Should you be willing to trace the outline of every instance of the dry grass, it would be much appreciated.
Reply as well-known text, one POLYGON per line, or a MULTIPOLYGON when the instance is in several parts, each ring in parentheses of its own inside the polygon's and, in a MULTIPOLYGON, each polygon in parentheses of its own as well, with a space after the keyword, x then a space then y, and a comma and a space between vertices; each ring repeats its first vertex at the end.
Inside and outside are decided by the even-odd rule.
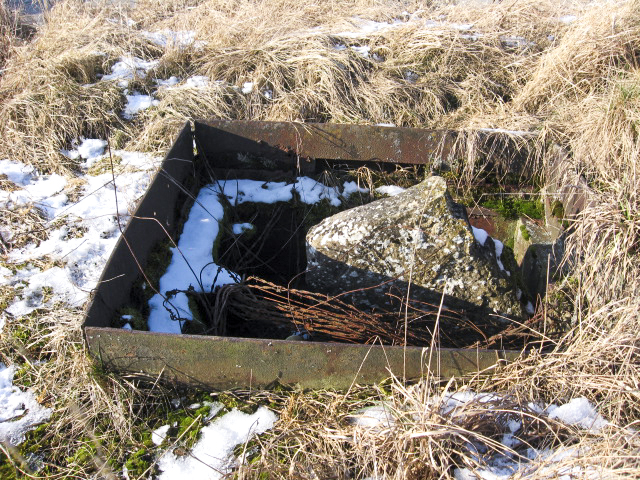
POLYGON ((16 27, 16 20, 7 7, 4 2, 0 6, 0 69, 3 68, 6 61, 10 54, 11 49, 17 36, 16 27))
MULTIPOLYGON (((187 118, 226 118, 377 123, 390 122, 404 126, 448 127, 463 130, 460 144, 461 178, 468 183, 494 168, 506 166, 495 160, 532 152, 528 157, 532 169, 543 171, 553 155, 548 147, 552 141, 568 151, 576 172, 582 174, 590 186, 588 206, 572 221, 566 260, 574 267, 570 284, 576 312, 572 330, 541 357, 535 351, 489 378, 464 379, 452 391, 464 387, 501 393, 502 401, 488 409, 489 405, 468 405, 457 418, 440 416, 434 404, 425 401, 442 393, 442 385, 430 378, 412 389, 394 382, 390 388, 356 390, 343 394, 291 392, 275 400, 281 419, 276 428, 262 439, 263 458, 240 472, 242 479, 269 472, 274 478, 362 478, 377 472, 390 478, 449 478, 455 466, 480 467, 468 447, 468 439, 497 447, 504 426, 496 415, 521 415, 529 401, 562 402, 584 395, 597 405, 599 411, 615 425, 591 435, 540 419, 534 426, 538 436, 524 440, 543 449, 545 446, 578 446, 583 452, 562 462, 531 463, 533 475, 550 477, 573 470, 577 478, 597 471, 603 478, 640 478, 639 436, 626 427, 636 427, 640 419, 640 0, 588 5, 586 2, 502 2, 483 6, 465 5, 423 6, 421 1, 410 7, 389 1, 330 1, 317 3, 283 0, 138 1, 139 9, 71 1, 60 4, 31 43, 15 48, 0 79, 0 155, 39 166, 42 170, 59 171, 75 167, 58 153, 78 136, 104 136, 108 130, 130 140, 130 146, 164 150, 187 118), (212 81, 206 90, 185 87, 158 90, 159 105, 126 124, 118 114, 125 102, 122 91, 115 85, 96 81, 125 51, 144 58, 158 58, 157 76, 205 75, 212 81), (438 23, 428 30, 411 23, 355 38, 339 33, 354 29, 355 15, 389 22, 421 3, 419 17, 438 23), (381 430, 360 430, 348 421, 355 409, 385 399, 396 419, 395 427, 381 430), (207 43, 202 47, 159 49, 141 35, 141 29, 192 29, 207 43), (498 127, 532 134, 494 132, 489 137, 477 129, 498 127), (255 82, 251 94, 241 93, 243 82, 255 82), (558 19, 565 14, 579 14, 571 24, 558 19), (348 47, 369 47, 369 58, 348 47), (465 31, 449 23, 474 25, 465 31), (129 27, 126 16, 138 23, 129 27)), ((4 361, 27 361, 31 383, 41 392, 41 401, 56 408, 56 415, 47 438, 59 463, 57 472, 87 476, 96 464, 61 467, 65 459, 85 443, 115 433, 124 441, 145 421, 137 416, 144 398, 157 403, 154 391, 93 370, 81 343, 80 314, 60 308, 25 320, 26 336, 12 322, 1 338, 4 361), (49 360, 37 366, 32 359, 49 360)), ((122 448, 109 453, 120 462, 128 453, 122 448)), ((152 90, 151 82, 138 80, 135 88, 152 90)), ((109 456, 98 452, 99 463, 109 456)))
POLYGON ((0 84, 0 125, 3 131, 0 141, 0 152, 3 157, 17 158, 46 171, 67 171, 75 165, 60 153, 61 149, 70 147, 71 141, 82 136, 92 137, 105 135, 111 127, 127 128, 118 113, 124 106, 124 97, 121 90, 112 82, 98 82, 98 75, 104 73, 122 55, 126 53, 138 56, 152 55, 158 49, 131 30, 117 12, 86 2, 62 2, 50 14, 47 22, 38 32, 32 42, 17 49, 8 62, 0 84))

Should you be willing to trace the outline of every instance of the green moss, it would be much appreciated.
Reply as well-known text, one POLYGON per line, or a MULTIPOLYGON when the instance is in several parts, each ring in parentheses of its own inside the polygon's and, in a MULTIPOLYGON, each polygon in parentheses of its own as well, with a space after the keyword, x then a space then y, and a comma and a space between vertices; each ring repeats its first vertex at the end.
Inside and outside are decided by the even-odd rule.
MULTIPOLYGON (((172 259, 172 253, 171 248, 174 244, 168 239, 158 242, 150 251, 145 269, 145 273, 150 283, 156 288, 159 284, 160 278, 164 275, 172 259)), ((149 299, 153 296, 153 291, 148 294, 149 299)))
POLYGON ((153 461, 153 457, 146 448, 140 448, 133 453, 127 460, 125 463, 127 469, 130 476, 134 478, 141 475, 147 471, 151 465, 153 461))
POLYGON ((552 203, 551 208, 551 214, 555 217, 559 219, 563 219, 565 215, 563 204, 560 201, 556 200, 552 203))
POLYGON ((94 445, 90 443, 86 443, 78 448, 75 453, 71 456, 67 457, 67 464, 71 466, 73 465, 78 466, 85 465, 89 464, 96 455, 97 451, 94 445))
POLYGON ((520 230, 521 235, 525 241, 529 241, 530 239, 530 235, 525 225, 523 224, 521 224, 519 228, 520 230))
POLYGON ((534 219, 542 219, 544 216, 544 207, 541 201, 537 198, 531 199, 521 198, 513 196, 506 196, 502 195, 498 198, 490 196, 483 197, 480 203, 481 206, 491 209, 499 213, 506 218, 511 219, 516 219, 522 216, 528 217, 534 219))
POLYGON ((148 302, 155 294, 154 288, 159 287, 159 280, 166 271, 171 261, 172 253, 170 248, 174 245, 168 238, 155 244, 150 251, 145 270, 146 279, 141 275, 134 283, 131 290, 131 302, 127 305, 118 311, 116 316, 113 320, 113 327, 120 327, 127 323, 122 321, 121 314, 132 315, 134 323, 130 323, 135 330, 148 330, 147 320, 149 313, 149 309, 148 302))
POLYGON ((512 250, 513 250, 515 244, 515 240, 513 235, 511 235, 503 242, 505 246, 506 247, 507 247, 512 250))
POLYGON ((126 143, 130 140, 130 135, 123 130, 119 129, 112 130, 110 140, 113 148, 117 149, 121 149, 125 147, 126 143))

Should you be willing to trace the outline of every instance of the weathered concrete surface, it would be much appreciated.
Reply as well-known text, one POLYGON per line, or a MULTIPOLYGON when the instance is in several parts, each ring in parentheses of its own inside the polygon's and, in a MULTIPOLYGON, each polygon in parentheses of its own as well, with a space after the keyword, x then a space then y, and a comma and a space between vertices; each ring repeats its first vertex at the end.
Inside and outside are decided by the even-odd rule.
POLYGON ((521 218, 517 222, 514 234, 514 256, 517 263, 520 267, 521 278, 530 296, 534 299, 537 295, 544 296, 547 286, 547 276, 550 284, 559 272, 564 250, 564 240, 559 227, 553 226, 546 226, 532 220, 521 218))
POLYGON ((410 300, 438 305, 444 292, 444 302, 448 307, 463 310, 471 319, 492 314, 519 319, 524 316, 521 304, 517 299, 514 278, 498 261, 493 241, 489 236, 482 244, 475 239, 464 209, 453 201, 447 190, 445 179, 439 177, 432 177, 399 195, 345 211, 324 220, 307 233, 307 252, 308 268, 306 279, 309 287, 334 295, 350 292, 349 296, 357 305, 389 309, 399 305, 388 297, 389 291, 403 299, 410 290, 410 300))

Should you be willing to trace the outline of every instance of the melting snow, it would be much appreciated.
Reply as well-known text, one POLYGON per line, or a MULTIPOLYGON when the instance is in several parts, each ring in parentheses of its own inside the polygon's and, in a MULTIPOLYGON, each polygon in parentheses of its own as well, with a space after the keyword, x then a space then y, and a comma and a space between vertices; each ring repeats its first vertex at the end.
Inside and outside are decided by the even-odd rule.
MULTIPOLYGON (((186 292, 192 287, 198 292, 209 292, 215 287, 231 283, 235 283, 238 279, 237 275, 215 264, 212 251, 212 246, 220 231, 219 222, 223 219, 224 209, 218 197, 223 194, 232 205, 248 202, 265 203, 286 202, 291 201, 295 190, 303 203, 313 204, 325 199, 335 206, 341 205, 340 193, 336 188, 328 187, 308 177, 299 177, 292 185, 285 182, 265 182, 245 179, 220 182, 202 188, 189 214, 176 248, 171 249, 172 255, 171 262, 167 270, 160 280, 159 294, 154 295, 149 302, 150 314, 148 321, 149 331, 180 334, 183 323, 193 319, 186 292), (167 292, 176 290, 175 294, 168 296, 167 292)), ((348 192, 356 191, 358 187, 349 183, 344 184, 348 192)), ((234 233, 238 234, 242 226, 234 227, 234 233)))
POLYGON ((350 417, 351 423, 358 426, 370 429, 386 429, 393 428, 395 424, 395 420, 389 407, 383 404, 379 404, 361 409, 354 415, 350 417))
POLYGON ((104 152, 107 145, 107 141, 100 139, 84 139, 81 144, 77 149, 79 156, 85 159, 89 159, 101 156, 104 152))
MULTIPOLYGON (((49 238, 38 245, 31 244, 9 252, 8 261, 17 264, 26 264, 35 259, 46 257, 57 261, 57 266, 43 271, 29 266, 20 269, 17 274, 5 281, 16 289, 17 297, 5 311, 15 317, 25 315, 36 309, 50 306, 55 302, 61 301, 73 306, 80 306, 87 300, 89 292, 94 288, 119 235, 116 217, 114 190, 110 173, 94 176, 86 175, 80 200, 70 204, 66 195, 60 191, 66 187, 66 179, 58 175, 12 175, 22 182, 23 189, 10 193, 8 200, 3 207, 12 208, 17 205, 32 204, 41 209, 50 221, 65 217, 70 219, 64 226, 50 231, 49 238), (74 233, 68 227, 72 224, 84 229, 74 233), (46 298, 43 292, 46 286, 52 290, 46 298)), ((118 190, 119 212, 122 224, 127 222, 129 209, 145 191, 151 177, 151 170, 159 161, 147 155, 133 152, 115 151, 122 159, 122 165, 131 165, 146 170, 119 175, 116 179, 118 190)), ((101 140, 84 140, 78 149, 68 153, 76 158, 87 154, 86 164, 92 164, 104 148, 101 140)), ((14 161, 9 167, 16 170, 14 161)), ((27 168, 17 169, 26 173, 27 168)))
POLYGON ((119 86, 123 88, 128 87, 129 81, 137 77, 142 78, 146 77, 147 72, 158 64, 157 60, 146 61, 137 57, 129 56, 125 56, 112 66, 111 70, 111 74, 105 75, 102 78, 103 81, 117 81, 119 86))
POLYGON ((181 31, 163 30, 154 32, 146 31, 141 32, 141 34, 153 43, 164 48, 170 47, 177 48, 184 48, 194 44, 194 43, 198 46, 204 43, 200 42, 195 42, 196 32, 194 31, 181 31))
POLYGON ((337 36, 348 38, 353 38, 355 39, 364 37, 374 33, 380 32, 397 27, 405 22, 401 20, 396 20, 392 23, 382 22, 378 22, 371 20, 364 19, 359 17, 354 17, 351 21, 355 28, 354 30, 339 32, 337 36))
POLYGON ((248 94, 252 92, 254 87, 254 83, 252 82, 245 82, 243 85, 242 90, 241 90, 243 94, 248 94))
POLYGON ((569 402, 561 406, 551 405, 546 409, 550 418, 558 420, 568 425, 576 425, 584 429, 596 432, 600 430, 609 423, 605 419, 598 414, 593 405, 584 397, 573 399, 569 402))
POLYGON ((153 443, 157 446, 161 445, 164 441, 166 437, 168 430, 171 428, 170 425, 165 425, 153 430, 151 438, 153 443))
POLYGON ((486 241, 489 236, 487 232, 483 229, 477 228, 473 226, 472 225, 472 230, 474 237, 476 240, 480 245, 484 245, 486 241))
POLYGON ((171 76, 170 78, 165 80, 163 79, 154 79, 154 81, 158 87, 166 87, 164 88, 172 87, 178 84, 180 80, 179 79, 179 78, 175 76, 171 76))
POLYGON ((173 453, 168 453, 159 460, 158 465, 163 474, 158 477, 162 480, 194 480, 215 480, 226 477, 238 463, 242 461, 233 456, 234 446, 245 443, 255 435, 263 433, 272 428, 278 418, 273 412, 264 407, 260 407, 254 414, 250 415, 241 412, 235 409, 206 426, 201 431, 201 438, 188 455, 177 456, 173 453))
POLYGON ((43 408, 37 401, 31 391, 22 391, 12 384, 15 371, 14 366, 6 367, 0 362, 0 442, 17 446, 25 440, 25 434, 36 426, 49 420, 52 412, 50 408, 43 408))
POLYGON ((369 46, 351 46, 353 47, 349 47, 364 58, 369 58, 370 48, 369 46))
POLYGON ((0 160, 0 175, 4 174, 7 176, 8 180, 17 185, 22 186, 29 185, 34 171, 33 167, 9 160, 0 160))
POLYGON ((398 186, 388 185, 390 186, 383 186, 376 188, 375 192, 385 195, 391 196, 395 196, 399 194, 404 192, 406 189, 398 186))
POLYGON ((126 95, 127 103, 124 110, 123 114, 124 118, 128 119, 132 119, 135 114, 142 110, 150 108, 151 106, 155 106, 159 104, 159 101, 154 99, 152 96, 135 93, 132 95, 126 95))
POLYGON ((238 224, 234 224, 232 227, 232 230, 235 235, 239 235, 243 233, 252 229, 253 225, 249 223, 242 223, 238 224))

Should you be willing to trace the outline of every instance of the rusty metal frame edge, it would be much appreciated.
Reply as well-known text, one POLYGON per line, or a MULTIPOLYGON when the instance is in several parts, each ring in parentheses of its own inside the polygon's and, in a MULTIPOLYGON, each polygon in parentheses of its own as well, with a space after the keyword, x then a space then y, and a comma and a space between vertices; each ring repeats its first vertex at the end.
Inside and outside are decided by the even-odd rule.
POLYGON ((453 155, 458 134, 450 130, 443 130, 378 126, 350 124, 252 121, 206 120, 197 120, 195 124, 196 138, 207 126, 235 137, 241 137, 259 143, 254 148, 259 149, 266 145, 284 152, 296 151, 299 157, 350 161, 394 163, 399 164, 427 165, 435 159, 448 159, 453 155))
POLYGON ((128 332, 112 328, 87 327, 85 330, 92 354, 104 367, 122 372, 136 373, 141 372, 153 376, 163 375, 167 380, 180 384, 197 385, 216 389, 263 388, 278 382, 284 384, 296 384, 303 388, 322 388, 345 389, 355 383, 368 384, 379 382, 392 376, 413 380, 429 374, 444 378, 457 377, 484 372, 516 358, 521 352, 498 350, 430 349, 426 347, 411 347, 310 342, 166 334, 138 331, 128 332))
MULTIPOLYGON (((152 376, 161 375, 169 381, 218 389, 265 387, 276 381, 285 384, 297 384, 304 388, 347 388, 353 383, 376 383, 393 375, 413 380, 428 373, 444 377, 461 376, 482 372, 517 358, 522 352, 500 350, 434 349, 411 347, 348 344, 165 334, 105 327, 104 318, 97 322, 88 322, 91 312, 99 308, 97 303, 98 291, 88 305, 83 326, 86 345, 91 355, 105 367, 120 372, 141 372, 152 376)), ((285 153, 296 146, 299 154, 339 160, 376 161, 411 164, 426 163, 435 154, 448 155, 455 139, 455 133, 445 131, 333 124, 297 124, 290 122, 266 122, 210 120, 195 122, 195 130, 187 122, 175 140, 199 142, 198 135, 210 128, 217 129, 218 140, 226 134, 241 136, 246 132, 252 148, 280 149, 285 153), (410 156, 392 159, 386 154, 390 151, 362 143, 355 150, 344 147, 342 130, 348 130, 350 138, 363 132, 395 142, 401 149, 407 139, 428 139, 426 150, 414 149, 410 156), (309 134, 321 132, 325 139, 315 146, 309 134), (301 127, 305 135, 281 133, 292 127, 297 133, 301 127), (260 137, 266 131, 267 141, 260 137)), ((107 264, 115 257, 117 248, 126 248, 120 238, 107 264)), ((175 141, 162 165, 166 166, 176 145, 175 141)), ((154 178, 138 209, 154 184, 161 176, 159 172, 154 178)), ((105 281, 106 267, 100 282, 105 281)), ((130 221, 125 230, 125 236, 131 225, 130 221)), ((214 150, 225 146, 215 145, 214 150)))

